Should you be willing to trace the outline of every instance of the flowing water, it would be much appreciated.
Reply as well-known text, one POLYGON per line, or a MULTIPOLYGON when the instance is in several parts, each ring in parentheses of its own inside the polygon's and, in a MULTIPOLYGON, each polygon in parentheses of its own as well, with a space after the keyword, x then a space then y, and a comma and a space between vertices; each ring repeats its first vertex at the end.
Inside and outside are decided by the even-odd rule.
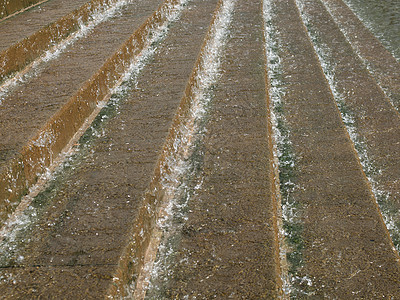
MULTIPOLYGON (((220 8, 209 34, 209 38, 199 61, 199 71, 195 74, 190 101, 191 109, 177 129, 177 134, 171 138, 174 147, 172 153, 165 153, 165 161, 160 167, 160 172, 166 168, 171 172, 161 177, 161 183, 166 195, 167 203, 163 203, 157 223, 159 234, 157 257, 145 266, 144 288, 149 290, 142 293, 148 298, 159 298, 168 282, 168 277, 173 266, 179 232, 187 219, 188 203, 192 196, 202 188, 203 180, 196 171, 199 164, 198 159, 203 154, 198 148, 206 133, 205 126, 214 95, 213 92, 223 71, 220 66, 224 48, 229 36, 232 18, 237 0, 225 0, 220 8)), ((301 188, 293 183, 298 159, 294 154, 291 134, 285 115, 285 104, 282 97, 288 92, 284 86, 282 65, 283 53, 278 29, 274 23, 275 11, 269 0, 263 0, 263 8, 265 25, 266 53, 271 103, 271 114, 275 144, 274 149, 276 171, 279 175, 276 183, 281 197, 280 255, 282 267, 281 272, 284 294, 288 297, 298 295, 306 297, 314 287, 313 278, 304 275, 299 271, 304 265, 304 243, 302 239, 304 225, 301 220, 301 206, 295 201, 293 193, 301 188)), ((132 63, 121 80, 122 84, 111 90, 112 97, 100 113, 93 124, 79 142, 75 150, 56 171, 52 176, 48 173, 49 183, 45 186, 46 190, 33 200, 29 207, 0 231, 0 264, 7 267, 23 265, 26 260, 19 249, 31 239, 29 232, 37 223, 39 217, 51 202, 43 203, 46 197, 50 199, 57 189, 51 190, 73 172, 75 167, 85 160, 88 153, 92 150, 90 141, 105 135, 101 123, 119 113, 118 106, 122 99, 133 90, 138 90, 136 78, 158 49, 158 43, 162 41, 167 34, 170 24, 178 19, 184 6, 192 1, 182 0, 174 7, 170 7, 168 20, 158 28, 154 28, 149 36, 148 45, 132 63)), ((400 0, 344 0, 371 31, 399 61, 400 55, 400 0)), ((376 186, 373 178, 368 174, 376 171, 366 152, 364 143, 357 134, 354 119, 335 87, 333 67, 328 61, 329 51, 317 43, 317 38, 309 32, 321 65, 341 113, 342 119, 354 144, 377 199, 384 203, 387 195, 376 186)), ((120 0, 116 6, 92 18, 93 24, 82 24, 81 29, 71 39, 58 46, 57 51, 50 51, 40 59, 45 62, 51 59, 57 59, 64 50, 74 42, 85 35, 101 22, 113 17, 128 1, 120 0)), ((399 234, 394 219, 381 208, 388 228, 400 240, 399 234)), ((9 282, 16 281, 11 273, 0 274, 0 281, 9 282)), ((125 287, 130 297, 135 293, 135 282, 125 287)), ((302 12, 303 0, 295 1, 302 12)), ((308 26, 307 15, 302 13, 303 21, 308 26)), ((0 105, 3 92, 0 88, 0 105)), ((399 248, 400 242, 394 244, 399 248)))
MULTIPOLYGON (((311 24, 310 17, 304 9, 305 1, 301 0, 297 0, 297 5, 299 6, 304 22, 307 27, 310 38, 313 42, 315 50, 318 56, 320 63, 331 89, 340 112, 342 119, 356 150, 365 173, 371 185, 373 193, 380 208, 385 224, 389 231, 397 252, 400 250, 400 226, 397 221, 399 218, 399 213, 393 205, 393 196, 378 183, 377 176, 383 172, 377 165, 372 156, 368 151, 368 146, 364 138, 359 134, 359 130, 355 116, 355 112, 350 109, 346 103, 346 96, 340 92, 336 78, 336 72, 339 67, 331 57, 331 51, 327 46, 320 42, 315 30, 311 24)), ((374 7, 381 7, 382 9, 383 5, 378 5, 374 7)))
POLYGON ((400 60, 400 1, 396 0, 382 0, 378 1, 374 0, 344 0, 349 6, 364 23, 369 29, 383 44, 394 56, 398 60, 400 60))
POLYGON ((39 58, 32 62, 25 70, 6 80, 0 85, 0 106, 4 98, 15 88, 20 84, 26 82, 31 78, 39 75, 44 70, 40 70, 41 64, 58 58, 70 46, 78 40, 85 37, 93 31, 96 26, 112 18, 119 13, 120 13, 123 8, 128 5, 129 1, 124 0, 116 2, 114 6, 101 6, 95 10, 90 16, 90 21, 86 24, 80 22, 78 30, 65 39, 57 43, 50 41, 52 47, 48 50, 39 58))
POLYGON ((194 83, 191 88, 193 93, 190 100, 191 106, 189 115, 179 128, 177 136, 174 141, 175 152, 166 155, 165 165, 173 171, 162 179, 162 183, 168 195, 169 202, 166 203, 165 216, 157 221, 163 236, 159 247, 157 257, 149 278, 150 282, 149 291, 147 298, 159 297, 168 281, 168 277, 173 266, 171 257, 176 250, 177 229, 180 229, 182 221, 187 219, 186 215, 188 203, 193 193, 201 187, 201 180, 196 173, 198 162, 199 152, 198 145, 201 141, 204 133, 205 122, 212 99, 212 90, 219 77, 221 58, 221 52, 224 47, 233 9, 236 1, 232 0, 223 2, 209 34, 209 41, 203 49, 198 70, 195 74, 194 83), (198 179, 193 184, 192 176, 198 179))
POLYGON ((274 149, 277 170, 279 174, 279 189, 281 196, 281 205, 282 223, 280 227, 280 254, 282 269, 282 275, 283 289, 286 296, 301 288, 295 283, 306 281, 310 285, 313 283, 307 278, 302 278, 298 277, 297 270, 303 260, 302 255, 303 245, 300 238, 303 226, 300 220, 299 211, 299 204, 295 202, 292 195, 297 186, 292 182, 295 175, 296 158, 293 152, 293 146, 290 137, 290 133, 284 113, 284 104, 281 97, 286 93, 282 77, 282 70, 280 53, 279 52, 280 42, 276 34, 278 30, 273 23, 273 9, 268 5, 268 1, 264 1, 263 4, 265 28, 266 52, 270 89, 271 107, 271 115, 275 142, 274 149), (287 270, 283 269, 287 266, 287 260, 290 265, 287 270))

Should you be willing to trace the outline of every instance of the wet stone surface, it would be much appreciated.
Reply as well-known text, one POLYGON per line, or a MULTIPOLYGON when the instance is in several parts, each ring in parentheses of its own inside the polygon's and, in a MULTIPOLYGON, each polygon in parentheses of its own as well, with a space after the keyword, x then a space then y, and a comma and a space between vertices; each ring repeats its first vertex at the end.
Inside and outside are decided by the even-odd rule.
POLYGON ((301 205, 301 215, 303 222, 303 230, 302 237, 304 245, 303 256, 304 266, 292 271, 300 279, 304 276, 309 276, 313 286, 302 285, 299 280, 297 297, 305 294, 321 297, 340 298, 398 296, 398 284, 397 275, 399 271, 398 255, 392 249, 393 245, 384 224, 371 190, 347 133, 316 55, 301 20, 295 1, 287 1, 273 1, 276 13, 273 21, 280 30, 279 34, 283 73, 282 85, 284 84, 286 93, 283 97, 284 109, 288 124, 295 154, 298 159, 294 181, 297 187, 292 197, 301 205))
MULTIPOLYGON (((359 55, 366 65, 372 76, 376 79, 378 83, 383 89, 395 108, 400 112, 400 62, 388 51, 384 47, 372 34, 357 17, 346 5, 343 0, 327 1, 322 1, 329 11, 340 29, 344 34, 357 54, 359 55)), ((400 42, 400 34, 393 35, 391 40, 395 44, 400 42)), ((385 3, 390 6, 388 2, 385 3)))
POLYGON ((100 135, 81 139, 82 148, 70 170, 65 170, 54 186, 37 197, 33 204, 41 202, 44 208, 39 220, 32 226, 32 231, 23 238, 32 240, 17 249, 15 256, 24 256, 22 261, 9 260, 0 273, 3 279, 0 287, 6 297, 61 295, 68 289, 67 294, 82 299, 97 299, 105 295, 110 285, 121 254, 129 238, 130 230, 142 200, 144 192, 150 183, 159 154, 176 110, 178 106, 202 43, 204 35, 209 25, 216 1, 192 1, 183 13, 181 20, 171 27, 167 37, 138 79, 137 85, 127 90, 115 107, 110 106, 103 111, 104 122, 95 129, 100 135), (67 281, 69 285, 62 285, 62 281, 67 281), (32 285, 37 285, 36 289, 31 289, 32 285))
MULTIPOLYGON (((354 120, 354 126, 360 141, 364 142, 369 161, 370 162, 360 161, 365 164, 369 162, 369 166, 364 166, 364 170, 368 176, 377 182, 376 187, 390 194, 387 204, 398 210, 400 202, 400 183, 398 179, 400 175, 400 115, 363 64, 334 23, 322 4, 318 1, 304 1, 304 12, 310 20, 309 30, 314 32, 317 47, 325 51, 324 60, 328 65, 334 75, 334 83, 337 91, 337 95, 343 102, 346 110, 350 111, 354 120)), ((381 53, 377 51, 375 55, 379 57, 381 53)), ((394 215, 395 220, 399 217, 394 215)), ((355 146, 359 148, 360 144, 355 146)))
POLYGON ((162 1, 158 0, 141 4, 132 4, 127 6, 112 18, 100 24, 84 38, 77 41, 69 47, 55 60, 51 60, 40 67, 38 76, 32 76, 5 95, 0 106, 0 150, 3 159, 0 163, 0 170, 27 144, 56 112, 61 109, 86 81, 91 78, 104 63, 133 33, 158 7, 162 1))
POLYGON ((400 57, 400 3, 396 1, 351 0, 342 0, 349 5, 352 9, 367 25, 367 26, 382 42, 394 55, 399 61, 400 57))
MULTIPOLYGON (((211 100, 200 120, 181 112, 191 106, 182 100, 187 91, 205 92, 198 86, 192 90, 188 83, 193 73, 211 21, 219 4, 232 3, 228 0, 192 0, 183 8, 181 19, 170 25, 167 37, 152 44, 154 54, 148 57, 144 68, 115 94, 74 148, 74 154, 67 159, 0 242, 0 298, 11 299, 62 298, 75 299, 99 299, 114 291, 124 270, 125 253, 146 253, 146 248, 130 252, 128 247, 140 229, 151 228, 141 234, 150 240, 162 235, 151 219, 132 224, 149 206, 144 205, 154 186, 167 190, 172 180, 172 195, 183 196, 177 206, 188 200, 188 205, 171 217, 174 228, 164 228, 164 237, 172 236, 172 253, 167 253, 167 268, 144 270, 138 275, 150 276, 147 299, 275 299, 283 295, 296 299, 375 299, 400 297, 400 260, 374 195, 376 182, 392 193, 394 212, 398 213, 400 189, 399 182, 399 64, 371 34, 341 0, 236 0, 221 57, 219 76, 209 76, 207 66, 201 71, 205 80, 212 78, 205 93, 211 100), (178 120, 190 126, 175 148, 171 144, 171 124, 178 113, 196 121, 178 120), (360 153, 364 148, 372 160, 377 181, 370 181, 360 153), (159 169, 160 160, 179 157, 182 152, 189 153, 181 162, 173 161, 159 169), (263 26, 275 29, 266 35, 276 37, 275 44, 265 44, 263 26), (287 210, 294 209, 295 221, 285 220, 280 228, 281 199, 284 218, 288 218, 287 210), (268 8, 271 24, 263 24, 263 4, 268 8), (280 191, 274 163, 274 157, 280 159, 280 191), (272 147, 286 138, 285 149, 272 147), (280 115, 276 125, 269 109, 280 115), (363 142, 361 146, 354 141, 354 131, 363 142), (265 57, 265 45, 270 53, 280 57, 265 57), (278 240, 278 232, 286 235, 285 241, 278 240), (168 157, 163 148, 175 152, 168 157), (279 105, 271 98, 280 96, 279 105), (170 175, 177 170, 178 178, 170 175)), ((134 1, 68 47, 56 58, 43 64, 2 97, 0 107, 0 171, 18 154, 22 148, 159 6, 163 0, 134 1)), ((86 2, 50 0, 44 4, 0 23, 0 51, 86 2)), ((135 268, 142 257, 128 257, 128 268, 135 268)), ((147 215, 162 216, 165 212, 157 207, 147 215)), ((164 252, 162 240, 155 258, 160 260, 164 252)), ((160 202, 169 197, 154 193, 160 202)), ((138 284, 136 272, 131 283, 138 284)), ((131 285, 128 294, 136 292, 131 285)))
POLYGON ((0 52, 34 33, 44 27, 76 9, 90 1, 88 0, 75 0, 71 1, 54 0, 50 0, 38 6, 16 15, 6 20, 0 21, 0 52))
POLYGON ((198 152, 202 155, 199 179, 202 183, 200 188, 188 202, 188 219, 182 229, 180 246, 177 251, 172 275, 161 298, 180 299, 187 297, 191 299, 272 299, 279 294, 280 285, 275 220, 275 202, 271 163, 271 146, 268 139, 267 94, 265 88, 262 10, 260 1, 237 1, 234 11, 227 43, 222 54, 221 77, 216 84, 204 138, 198 152))

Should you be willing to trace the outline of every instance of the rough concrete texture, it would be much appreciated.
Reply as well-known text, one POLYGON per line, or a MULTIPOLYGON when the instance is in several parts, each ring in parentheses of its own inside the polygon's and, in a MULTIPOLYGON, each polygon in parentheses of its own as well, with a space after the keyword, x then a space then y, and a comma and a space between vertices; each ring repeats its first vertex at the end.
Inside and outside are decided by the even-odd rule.
POLYGON ((42 64, 35 70, 39 75, 32 74, 25 83, 19 84, 17 89, 11 89, 3 99, 1 113, 1 134, 2 142, 0 146, 2 151, 0 166, 2 180, 0 184, 1 211, 3 222, 6 215, 14 210, 18 200, 56 158, 95 108, 98 103, 106 99, 114 86, 123 75, 130 62, 144 48, 149 28, 165 21, 154 13, 162 1, 156 1, 140 5, 128 5, 122 9, 119 15, 104 22, 95 27, 91 34, 73 44, 69 47, 55 60, 51 60, 42 64), (14 115, 21 115, 17 119, 14 115))
POLYGON ((393 249, 393 245, 383 221, 369 185, 352 144, 319 63, 294 0, 272 1, 276 8, 275 22, 280 29, 278 36, 281 42, 281 52, 283 71, 283 81, 286 93, 283 97, 284 107, 294 151, 298 160, 294 181, 298 187, 293 196, 301 205, 301 215, 304 226, 303 230, 304 248, 303 252, 304 266, 296 271, 298 277, 308 276, 313 283, 308 292, 320 297, 350 298, 355 296, 379 298, 385 296, 398 297, 399 285, 398 275, 399 267, 398 255, 393 249))
MULTIPOLYGON (((184 6, 179 20, 168 25, 167 36, 150 44, 155 53, 146 59, 139 75, 123 83, 124 90, 115 94, 94 120, 92 125, 74 145, 74 152, 32 198, 26 197, 10 219, 6 220, 35 181, 39 171, 45 171, 85 120, 96 108, 99 101, 110 98, 111 88, 118 83, 132 57, 136 57, 153 37, 147 30, 164 21, 159 5, 177 1, 131 1, 113 17, 98 25, 83 38, 72 43, 54 60, 43 62, 3 96, 0 106, 0 169, 3 173, 0 188, 2 222, 8 223, 0 229, 0 299, 47 298, 89 299, 131 297, 155 299, 267 299, 284 298, 307 299, 400 299, 400 257, 394 247, 399 241, 389 234, 376 199, 376 187, 389 191, 388 203, 393 206, 395 226, 399 205, 399 82, 398 63, 370 33, 341 0, 236 0, 222 48, 209 64, 219 66, 219 76, 211 77, 206 93, 211 102, 201 109, 202 119, 193 119, 194 99, 202 94, 200 75, 207 81, 207 66, 201 65, 225 0, 191 0, 184 6), (365 152, 378 171, 370 181, 354 135, 362 139, 365 152), (179 196, 175 211, 167 209, 167 201, 179 196), (264 24, 263 5, 269 9, 271 20, 264 24), (264 39, 265 25, 277 43, 264 39), (168 216, 175 227, 162 227, 168 216), (171 241, 171 252, 165 251, 164 241, 171 241), (164 258, 167 265, 160 270, 155 268, 164 258), (288 218, 288 210, 293 209, 294 221, 288 218), (279 148, 282 137, 286 142, 286 149, 279 148), (282 161, 285 155, 292 155, 293 161, 282 161), (353 121, 346 120, 345 114, 350 112, 353 121), (269 57, 272 51, 280 58, 269 57), (276 135, 278 128, 285 137, 276 135), (279 94, 281 103, 274 102, 279 94)), ((0 41, 10 39, 7 49, 25 37, 35 35, 39 29, 64 15, 71 17, 71 11, 85 2, 73 1, 69 7, 54 0, 0 22, 0 41), (31 18, 32 32, 19 35, 29 23, 31 18)), ((66 31, 76 25, 66 22, 66 31)))
POLYGON ((23 10, 39 4, 42 2, 46 2, 42 0, 15 0, 11 1, 3 0, 0 3, 0 21, 4 18, 8 17, 23 10))
POLYGON ((15 285, 5 280, 0 288, 5 297, 41 297, 48 295, 72 297, 82 299, 98 299, 105 295, 110 288, 114 274, 117 270, 120 256, 130 236, 130 230, 141 203, 145 191, 151 181, 156 163, 172 120, 184 91, 193 66, 201 47, 205 33, 209 24, 217 1, 193 1, 184 12, 179 22, 171 27, 168 36, 149 65, 138 79, 137 87, 130 90, 128 95, 117 107, 111 108, 106 117, 111 119, 97 129, 104 131, 100 137, 86 142, 83 148, 83 157, 78 158, 76 169, 65 173, 56 183, 54 190, 50 189, 38 197, 35 203, 40 207, 44 202, 40 219, 33 225, 32 232, 25 236, 21 251, 25 259, 17 269, 13 260, 8 260, 1 278, 15 278, 15 285), (39 276, 32 276, 32 266, 36 266, 34 273, 39 276), (61 287, 68 281, 69 288, 61 287), (32 285, 38 286, 31 290, 32 285))
POLYGON ((281 292, 280 272, 277 235, 275 186, 272 165, 272 153, 268 120, 268 104, 265 80, 265 66, 262 10, 260 1, 237 1, 227 43, 224 50, 221 77, 216 84, 207 125, 205 125, 206 135, 198 151, 204 155, 201 159, 201 171, 199 177, 204 179, 200 190, 190 201, 188 219, 182 229, 181 245, 178 249, 173 275, 165 293, 161 298, 181 299, 188 295, 192 299, 209 299, 214 297, 222 299, 275 299, 281 292))

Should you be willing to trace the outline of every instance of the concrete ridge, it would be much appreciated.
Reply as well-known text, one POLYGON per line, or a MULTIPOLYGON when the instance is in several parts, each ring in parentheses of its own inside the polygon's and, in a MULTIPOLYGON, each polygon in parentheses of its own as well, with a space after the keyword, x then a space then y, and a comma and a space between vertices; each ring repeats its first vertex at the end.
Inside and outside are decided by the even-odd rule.
POLYGON ((0 175, 0 224, 4 224, 9 215, 13 212, 20 202, 21 198, 55 160, 76 133, 96 108, 109 98, 114 88, 124 80, 124 75, 130 65, 147 45, 150 33, 154 27, 162 25, 167 19, 165 12, 172 5, 176 4, 180 0, 167 0, 147 19, 120 48, 116 53, 107 60, 97 73, 92 76, 69 100, 39 131, 36 136, 29 141, 16 158, 12 160, 0 175))
POLYGON ((143 2, 132 0, 81 0, 60 19, 0 53, 0 88, 43 61, 44 53, 54 41, 60 47, 81 34, 73 34, 97 16, 124 7, 120 18, 113 19, 80 43, 42 74, 48 73, 29 82, 29 92, 24 93, 25 84, 5 102, 1 123, 5 139, 18 140, 16 132, 30 125, 26 120, 38 120, 13 146, 1 151, 0 192, 1 293, 5 297, 101 297, 110 299, 241 298, 379 298, 400 296, 400 233, 395 239, 380 202, 380 192, 386 188, 388 209, 394 209, 393 225, 400 217, 400 150, 400 65, 342 0, 158 0, 143 2), (53 171, 65 161, 83 135, 77 157, 43 190, 53 171), (77 73, 67 72, 79 64, 92 66, 77 73), (56 95, 56 88, 72 83, 72 77, 80 80, 56 95), (54 106, 45 114, 39 115, 37 107, 54 106), (365 166, 363 154, 371 157, 371 168, 365 166), (28 111, 19 105, 26 100, 32 109, 28 111))
POLYGON ((0 5, 0 22, 5 20, 9 18, 26 10, 30 9, 43 3, 49 1, 47 0, 25 0, 9 1, 3 0, 1 4, 0 5))
POLYGON ((287 291, 289 283, 288 276, 288 264, 286 256, 287 251, 287 246, 285 240, 283 225, 282 208, 282 195, 280 187, 281 185, 279 174, 278 140, 276 140, 277 128, 276 120, 274 116, 274 105, 271 93, 271 79, 269 75, 270 69, 268 55, 268 42, 270 42, 267 29, 268 25, 267 24, 267 1, 263 0, 261 3, 261 8, 263 16, 263 29, 264 33, 263 37, 264 47, 265 73, 265 77, 267 109, 267 114, 269 117, 267 121, 268 126, 267 130, 269 143, 271 146, 269 150, 269 159, 272 171, 270 175, 272 184, 271 185, 272 194, 275 198, 273 202, 275 204, 273 208, 275 217, 274 228, 276 244, 276 252, 277 257, 275 258, 277 262, 276 266, 281 268, 275 272, 280 275, 279 281, 281 285, 281 299, 287 299, 288 297, 287 291))
POLYGON ((30 64, 31 64, 48 50, 55 47, 59 43, 68 38, 84 24, 88 23, 92 15, 99 10, 103 8, 111 7, 122 0, 92 0, 82 5, 82 6, 56 21, 44 27, 35 33, 19 42, 0 52, 0 84, 2 84, 8 79, 12 77, 18 72, 24 72, 24 68, 29 68, 30 64))
MULTIPOLYGON (((306 23, 302 20, 298 5, 298 0, 274 1, 287 18, 281 21, 278 16, 276 22, 280 29, 281 50, 284 55, 282 59, 283 68, 282 84, 288 87, 283 97, 295 153, 298 158, 295 182, 297 188, 293 194, 297 202, 301 205, 303 256, 297 263, 297 269, 292 272, 295 284, 292 296, 302 297, 306 296, 347 298, 351 297, 353 291, 360 290, 359 282, 369 280, 371 285, 363 287, 358 297, 377 297, 397 295, 397 286, 389 287, 394 284, 393 278, 399 269, 398 258, 376 203, 372 190, 334 100, 333 95, 314 49, 314 44, 307 32, 306 23), (378 271, 385 264, 385 272, 378 271), (369 220, 373 220, 374 226, 368 224, 369 220), (291 59, 298 55, 301 59, 291 59), (310 283, 303 279, 309 277, 310 283), (369 231, 363 231, 368 225, 369 231), (353 275, 354 269, 359 271, 353 275)), ((313 9, 308 1, 308 8, 313 9)))
MULTIPOLYGON (((400 128, 399 112, 395 109, 376 81, 373 77, 373 72, 367 69, 362 60, 336 25, 321 2, 315 1, 312 9, 308 6, 304 6, 304 14, 313 24, 311 38, 318 40, 317 44, 314 40, 314 45, 320 57, 320 61, 330 85, 346 126, 357 151, 365 172, 371 184, 387 226, 390 230, 393 241, 398 249, 398 228, 396 224, 397 216, 384 206, 398 206, 399 200, 399 184, 394 180, 398 177, 399 163, 399 151, 398 144, 400 128), (386 193, 386 200, 382 200, 382 193, 386 193), (323 26, 321 20, 326 20, 323 26)), ((380 56, 380 50, 375 55, 380 56)), ((383 69, 385 64, 379 64, 383 69)), ((372 55, 374 50, 369 50, 372 55)))
POLYGON ((364 25, 347 5, 343 0, 332 0, 334 1, 320 0, 324 5, 357 54, 367 67, 369 71, 378 83, 390 100, 395 109, 400 113, 400 63, 364 25))
MULTIPOLYGON (((108 294, 110 298, 126 297, 129 293, 127 289, 128 285, 136 285, 135 279, 140 278, 144 270, 145 263, 154 258, 157 251, 158 244, 161 238, 157 222, 164 214, 164 208, 171 195, 168 194, 162 184, 163 177, 170 175, 172 171, 168 163, 168 156, 179 157, 185 149, 176 149, 174 142, 181 133, 180 128, 184 124, 191 112, 192 100, 194 96, 195 89, 199 87, 198 76, 202 69, 202 62, 205 50, 213 34, 213 29, 220 10, 225 0, 219 0, 195 65, 172 123, 162 151, 157 163, 152 180, 142 202, 137 218, 133 223, 131 240, 126 247, 121 256, 118 268, 114 276, 114 283, 110 288, 108 294)), ((144 297, 146 291, 140 291, 139 296, 144 297)))
MULTIPOLYGON (((213 35, 213 28, 223 5, 225 0, 220 0, 218 3, 206 37, 195 66, 186 88, 185 92, 177 111, 168 136, 165 142, 164 148, 158 162, 153 179, 142 203, 138 217, 134 222, 132 239, 126 248, 119 263, 119 267, 114 276, 114 282, 109 292, 109 298, 115 298, 127 296, 130 292, 126 290, 126 285, 136 286, 140 291, 135 290, 135 299, 142 299, 146 296, 144 277, 143 273, 149 272, 144 266, 154 260, 157 253, 157 248, 161 238, 161 232, 157 221, 165 216, 165 208, 166 204, 172 196, 162 184, 162 178, 170 176, 173 171, 169 167, 170 156, 173 160, 185 155, 188 150, 184 147, 177 146, 174 142, 182 135, 181 128, 186 126, 186 120, 190 119, 191 110, 194 103, 195 92, 199 87, 199 82, 198 77, 203 70, 202 62, 206 47, 213 35)), ((282 284, 280 276, 281 270, 280 265, 278 235, 278 216, 277 218, 279 200, 275 199, 271 201, 276 205, 273 208, 275 217, 273 227, 275 234, 275 255, 274 259, 276 268, 275 273, 277 275, 276 282, 282 284)), ((272 149, 269 149, 269 159, 271 166, 272 173, 270 174, 272 195, 279 198, 279 189, 276 184, 276 176, 275 169, 272 165, 274 161, 272 149)), ((272 145, 272 125, 268 121, 268 130, 269 135, 268 140, 272 145)), ((276 294, 280 294, 281 286, 277 288, 276 294)), ((265 85, 268 86, 267 77, 265 85)))

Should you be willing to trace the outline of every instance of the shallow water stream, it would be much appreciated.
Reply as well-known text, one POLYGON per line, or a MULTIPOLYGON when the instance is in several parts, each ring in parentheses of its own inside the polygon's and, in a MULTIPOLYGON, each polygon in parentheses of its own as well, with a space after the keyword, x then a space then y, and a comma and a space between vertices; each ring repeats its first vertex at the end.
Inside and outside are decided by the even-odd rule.
POLYGON ((344 0, 375 36, 379 38, 386 48, 395 56, 397 60, 400 60, 400 1, 396 0, 382 0, 378 1, 374 0, 344 0))

